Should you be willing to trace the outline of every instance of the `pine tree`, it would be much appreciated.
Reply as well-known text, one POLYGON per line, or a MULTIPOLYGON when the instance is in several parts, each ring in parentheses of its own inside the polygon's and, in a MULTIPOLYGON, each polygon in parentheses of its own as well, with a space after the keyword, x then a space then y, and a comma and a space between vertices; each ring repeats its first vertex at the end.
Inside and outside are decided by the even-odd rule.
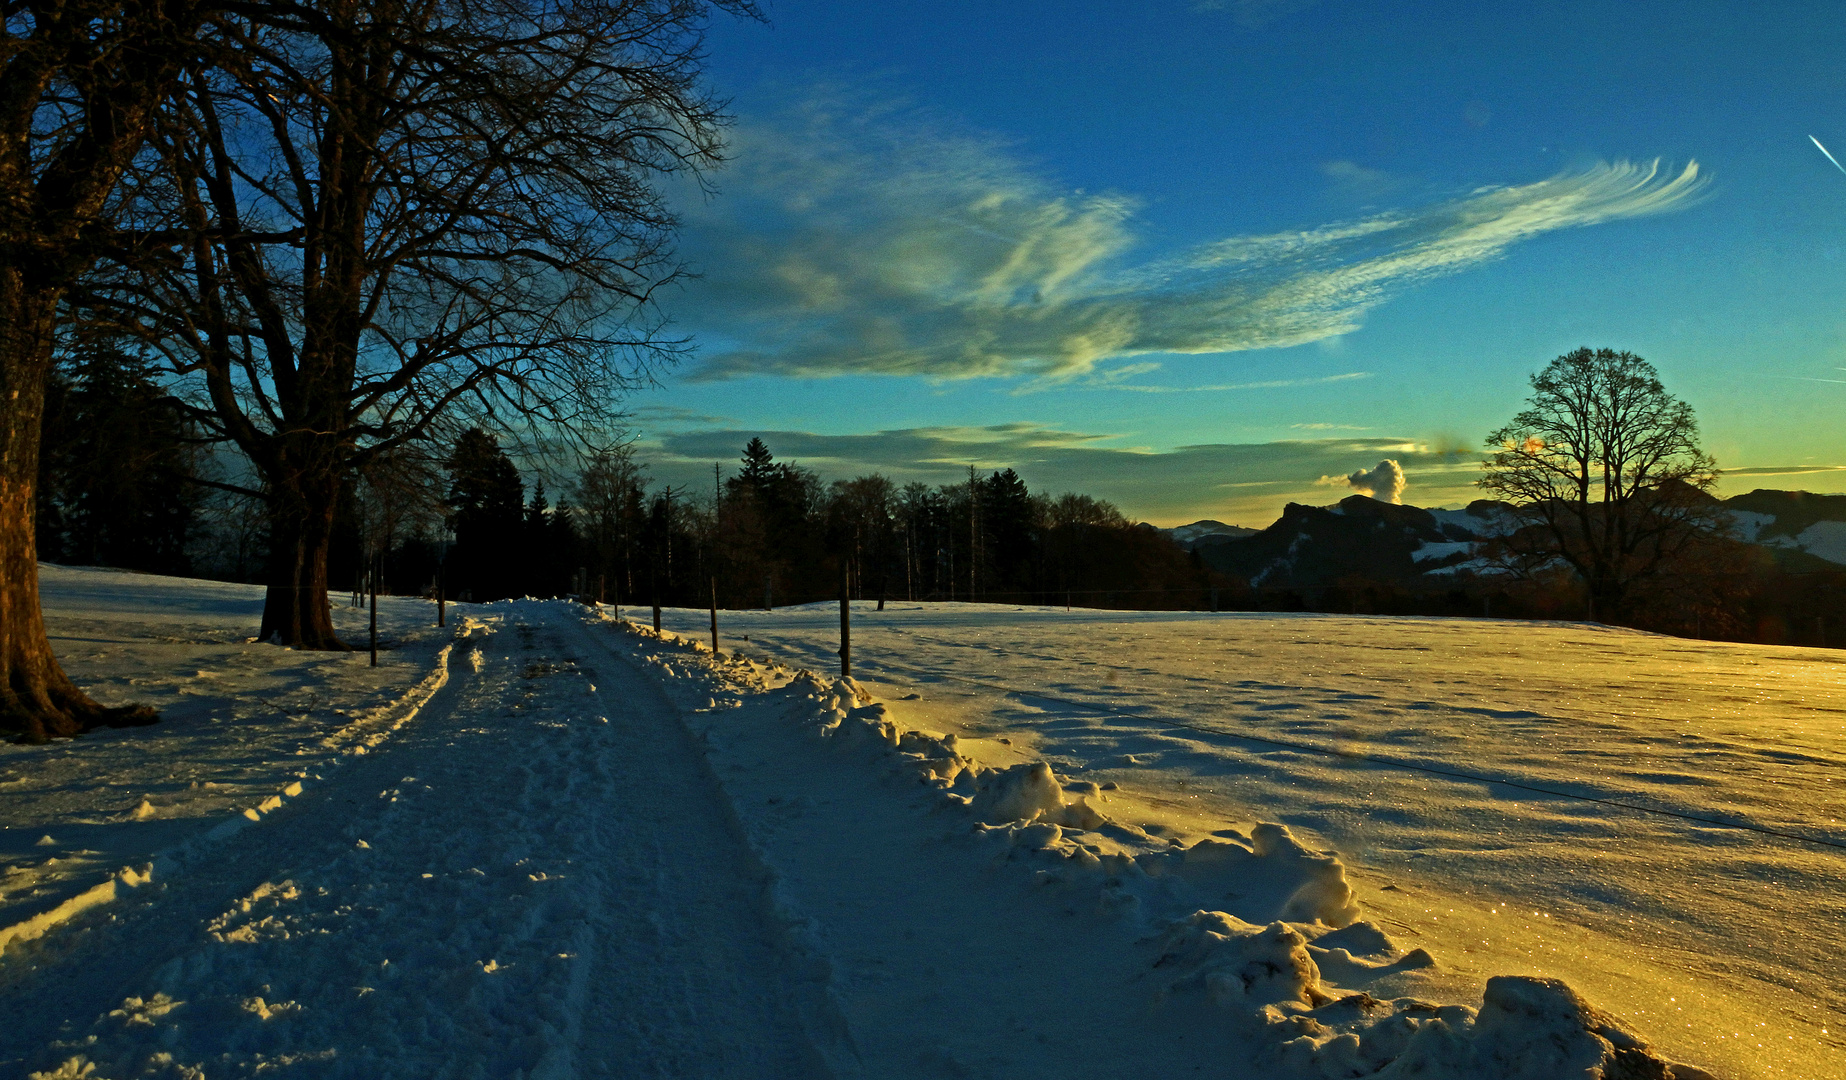
POLYGON ((65 357, 49 381, 40 462, 37 532, 40 556, 49 561, 111 566, 157 573, 185 574, 190 570, 186 549, 203 493, 194 481, 196 448, 184 419, 164 390, 153 381, 147 363, 110 345, 93 345, 65 357))
POLYGON ((1035 545, 1034 526, 1034 508, 1026 485, 1012 468, 993 473, 981 484, 980 499, 983 580, 985 587, 1003 592, 1026 591, 1033 587, 1031 570, 1035 545))
POLYGON ((473 427, 461 434, 446 464, 451 478, 447 502, 456 542, 446 564, 450 590, 459 596, 465 591, 478 601, 507 597, 518 587, 518 569, 525 512, 523 486, 516 468, 491 435, 473 427))
POLYGON ((772 482, 776 468, 770 451, 760 438, 754 436, 745 447, 742 458, 742 469, 736 480, 754 490, 760 491, 772 482))

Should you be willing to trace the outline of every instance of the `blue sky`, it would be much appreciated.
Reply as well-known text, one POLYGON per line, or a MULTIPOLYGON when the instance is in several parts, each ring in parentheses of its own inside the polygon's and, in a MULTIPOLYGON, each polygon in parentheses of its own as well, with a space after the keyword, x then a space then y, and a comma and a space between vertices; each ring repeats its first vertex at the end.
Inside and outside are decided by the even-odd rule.
POLYGON ((643 454, 663 481, 703 483, 753 435, 831 479, 876 470, 901 480, 952 481, 972 465, 1016 468, 1035 490, 1091 492, 1161 525, 1206 518, 1266 525, 1287 501, 1330 502, 1353 491, 1344 477, 1391 457, 1405 468, 1408 503, 1451 506, 1470 500, 1483 436, 1518 410, 1529 374, 1578 345, 1638 351, 1697 412, 1730 494, 1761 486, 1846 491, 1846 178, 1808 140, 1846 152, 1846 23, 1816 4, 1390 4, 1356 0, 857 3, 773 0, 764 25, 720 18, 710 38, 710 81, 733 102, 732 157, 709 198, 686 192, 682 251, 702 277, 665 298, 666 310, 701 352, 630 403, 643 454))

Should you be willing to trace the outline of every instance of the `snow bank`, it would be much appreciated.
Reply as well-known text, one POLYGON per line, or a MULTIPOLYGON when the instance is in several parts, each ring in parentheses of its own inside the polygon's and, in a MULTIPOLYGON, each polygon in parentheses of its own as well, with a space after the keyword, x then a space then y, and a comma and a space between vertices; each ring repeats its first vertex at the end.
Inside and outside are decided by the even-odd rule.
MULTIPOLYGON (((1437 1004, 1411 997, 1384 1000, 1340 987, 1343 980, 1369 984, 1382 974, 1431 968, 1436 962, 1426 949, 1401 950, 1376 924, 1363 921, 1339 857, 1306 847, 1282 824, 1260 822, 1246 832, 1228 829, 1186 846, 1109 817, 1104 788, 1060 776, 1043 760, 991 767, 974 758, 960 738, 907 727, 893 708, 850 679, 827 680, 803 670, 776 689, 756 682, 782 717, 814 742, 938 792, 937 811, 963 817, 966 847, 999 865, 1016 865, 1038 883, 1076 889, 1095 899, 1095 914, 1126 924, 1159 947, 1148 967, 1161 1009, 1197 1010, 1202 1021, 1235 1034, 1255 1064, 1287 1077, 1426 1077, 1435 1080, 1529 1080, 1643 1078, 1698 1080, 1708 1074, 1667 1061, 1556 980, 1506 976, 1489 979, 1481 1006, 1437 1004)), ((651 658, 660 674, 685 679, 712 672, 705 650, 677 643, 703 663, 651 658)), ((706 697, 714 712, 725 710, 714 695, 706 697)))
MULTIPOLYGON (((1412 998, 1383 1001, 1364 993, 1342 993, 1327 980, 1316 958, 1329 956, 1296 927, 1280 922, 1260 927, 1216 911, 1201 911, 1172 925, 1155 966, 1171 971, 1168 996, 1199 995, 1226 1010, 1262 1044, 1257 1060, 1296 1074, 1331 1077, 1527 1080, 1700 1080, 1709 1076, 1702 1070, 1665 1061, 1640 1040, 1585 1003, 1567 984, 1557 980, 1515 976, 1490 977, 1479 1010, 1460 1004, 1440 1005, 1412 998)), ((1427 952, 1400 959, 1428 963, 1427 952)))
POLYGON ((1338 858, 1303 847, 1282 824, 1259 823, 1248 837, 1208 839, 1186 848, 1152 836, 1137 827, 1113 821, 1089 801, 1104 798, 1097 784, 1060 778, 1043 760, 1002 768, 985 766, 963 753, 958 737, 908 729, 853 681, 842 679, 830 684, 804 670, 776 693, 789 700, 795 720, 819 739, 868 751, 942 792, 944 807, 962 810, 971 820, 971 835, 1001 859, 1036 863, 1041 880, 1082 880, 1096 886, 1106 906, 1119 910, 1138 909, 1159 916, 1209 903, 1221 904, 1249 917, 1316 923, 1332 929, 1353 923, 1359 913, 1338 858))

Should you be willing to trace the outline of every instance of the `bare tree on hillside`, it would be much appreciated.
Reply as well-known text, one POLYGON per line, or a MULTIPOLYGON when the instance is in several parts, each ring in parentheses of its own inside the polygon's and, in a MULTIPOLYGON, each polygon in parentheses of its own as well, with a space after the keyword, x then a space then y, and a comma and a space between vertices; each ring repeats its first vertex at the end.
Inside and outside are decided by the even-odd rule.
POLYGON ((35 533, 35 493, 45 386, 51 367, 58 313, 72 285, 106 252, 135 241, 112 229, 113 202, 120 179, 144 144, 153 117, 193 50, 194 37, 217 5, 179 0, 156 3, 70 0, 58 3, 7 3, 0 38, 0 728, 30 740, 75 734, 96 724, 151 723, 155 714, 145 707, 103 708, 72 684, 52 655, 39 604, 35 533))
POLYGON ((1532 378, 1528 407, 1487 439, 1491 455, 1479 485, 1512 504, 1527 526, 1505 541, 1506 552, 1517 564, 1530 569, 1561 562, 1571 567, 1589 592, 1595 618, 1621 619, 1635 586, 1659 576, 1724 527, 1727 517, 1708 491, 1719 475, 1712 458, 1700 448, 1693 409, 1667 392, 1652 365, 1633 353, 1583 348, 1559 357, 1532 378))
POLYGON ((300 647, 341 648, 328 613, 326 564, 337 500, 355 472, 393 449, 474 423, 569 426, 588 421, 680 350, 645 317, 654 291, 680 273, 670 248, 676 225, 660 179, 717 163, 724 115, 700 85, 704 21, 713 7, 751 16, 751 0, 312 0, 224 23, 208 68, 195 73, 159 130, 160 174, 137 207, 150 221, 185 230, 189 245, 96 283, 85 300, 135 326, 168 357, 174 375, 191 390, 199 420, 244 451, 261 477, 269 511, 272 565, 260 636, 300 647))

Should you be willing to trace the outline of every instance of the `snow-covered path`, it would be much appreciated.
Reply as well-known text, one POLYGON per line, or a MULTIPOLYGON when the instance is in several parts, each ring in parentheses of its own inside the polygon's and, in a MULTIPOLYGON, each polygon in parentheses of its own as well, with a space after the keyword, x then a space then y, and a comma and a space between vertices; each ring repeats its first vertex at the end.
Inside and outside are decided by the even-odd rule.
POLYGON ((337 766, 290 803, 197 860, 63 933, 9 954, 0 996, 0 1068, 10 1073, 97 1064, 104 1075, 242 1076, 293 1064, 324 1076, 810 1077, 829 1071, 805 1033, 831 1024, 821 988, 787 960, 764 880, 705 761, 656 685, 614 656, 589 628, 512 604, 456 650, 451 680, 393 740, 337 766))

